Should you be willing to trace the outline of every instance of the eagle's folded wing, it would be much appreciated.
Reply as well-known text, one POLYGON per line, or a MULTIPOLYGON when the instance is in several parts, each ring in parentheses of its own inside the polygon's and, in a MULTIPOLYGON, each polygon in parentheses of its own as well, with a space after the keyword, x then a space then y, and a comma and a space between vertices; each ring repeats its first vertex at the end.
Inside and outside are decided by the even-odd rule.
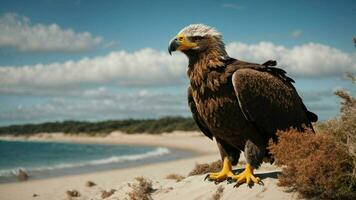
MULTIPOLYGON (((232 81, 239 105, 246 119, 255 125, 257 128, 262 130, 266 137, 270 137, 275 138, 276 128, 283 129, 287 129, 291 126, 299 130, 303 130, 302 124, 312 128, 308 114, 309 114, 300 98, 288 77, 284 80, 283 77, 278 77, 282 71, 271 71, 271 68, 268 69, 261 66, 261 68, 253 68, 243 67, 233 72, 232 81)), ((272 70, 281 70, 278 68, 272 68, 272 70)))

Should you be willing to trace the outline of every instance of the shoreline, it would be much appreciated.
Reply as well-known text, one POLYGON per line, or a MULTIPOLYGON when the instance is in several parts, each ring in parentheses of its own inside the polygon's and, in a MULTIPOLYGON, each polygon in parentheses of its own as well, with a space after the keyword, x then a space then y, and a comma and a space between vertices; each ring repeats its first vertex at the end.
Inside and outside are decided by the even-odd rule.
MULTIPOLYGON (((88 171, 83 169, 84 172, 79 172, 78 169, 73 168, 74 171, 77 171, 79 175, 86 174, 131 168, 140 167, 157 163, 162 163, 192 158, 217 153, 216 149, 201 148, 201 145, 196 145, 197 141, 205 143, 215 143, 198 132, 190 132, 176 131, 172 133, 154 134, 141 133, 135 134, 128 134, 120 132, 113 132, 104 136, 93 136, 86 134, 76 134, 54 133, 40 133, 27 136, 14 136, 10 135, 0 136, 0 141, 38 142, 62 143, 85 144, 110 145, 117 145, 140 146, 154 148, 165 148, 169 149, 170 153, 162 156, 166 159, 152 157, 150 161, 146 160, 139 160, 134 163, 127 164, 122 166, 118 166, 106 169, 99 169, 103 166, 97 166, 97 170, 88 171)), ((43 177, 30 178, 24 182, 69 176, 75 175, 75 173, 63 173, 63 175, 59 175, 54 171, 49 172, 57 175, 50 175, 43 177)), ((24 181, 18 181, 14 180, 7 182, 1 182, 0 185, 12 183, 21 183, 24 181)), ((204 146, 210 146, 212 145, 206 144, 204 146)), ((72 170, 70 169, 62 169, 65 170, 72 170)))
POLYGON ((97 144, 116 144, 135 145, 153 147, 165 147, 174 149, 178 149, 192 152, 198 155, 204 155, 218 152, 213 148, 206 148, 196 147, 195 142, 201 140, 201 139, 209 141, 210 144, 215 144, 215 142, 209 139, 199 132, 195 132, 175 131, 171 133, 154 134, 142 133, 132 134, 128 134, 118 131, 116 131, 104 136, 93 136, 86 134, 76 134, 54 133, 40 133, 28 136, 18 136, 8 135, 0 136, 0 140, 9 141, 28 141, 51 142, 65 142, 74 143, 97 144), (188 144, 185 139, 189 137, 188 144))
MULTIPOLYGON (((251 188, 243 186, 236 189, 233 184, 222 183, 218 185, 208 181, 204 181, 205 175, 187 176, 197 163, 209 163, 220 159, 220 155, 216 143, 201 134, 197 132, 177 132, 173 133, 156 135, 142 134, 124 134, 119 132, 115 132, 103 137, 94 137, 59 134, 52 135, 46 134, 41 134, 27 138, 19 138, 7 137, 9 140, 46 141, 73 142, 79 142, 109 144, 127 144, 165 147, 183 149, 198 153, 192 157, 162 162, 146 164, 144 165, 112 170, 56 177, 25 182, 8 183, 0 184, 0 195, 2 200, 33 199, 37 200, 68 199, 78 200, 93 199, 103 199, 101 196, 103 191, 115 190, 114 194, 107 199, 130 199, 127 194, 133 189, 129 186, 136 182, 135 177, 144 177, 152 181, 152 186, 155 190, 152 194, 153 199, 165 199, 169 200, 192 199, 211 199, 218 187, 224 187, 224 194, 221 199, 234 199, 238 197, 242 199, 296 199, 296 195, 292 193, 286 193, 283 188, 277 187, 277 175, 281 169, 269 164, 264 164, 255 172, 262 178, 264 185, 256 185, 251 188), (166 179, 169 174, 177 174, 186 177, 178 182, 172 179, 166 179), (68 197, 66 193, 69 190, 75 190, 80 193, 80 197, 68 197), (96 186, 90 187, 86 186, 87 181, 95 182, 96 186)), ((240 160, 245 160, 242 155, 240 160)), ((241 164, 238 168, 242 168, 241 164)))
MULTIPOLYGON (((191 151, 178 149, 169 147, 151 147, 145 146, 145 148, 150 148, 146 153, 127 155, 112 155, 105 157, 94 159, 89 159, 78 162, 74 160, 70 161, 62 162, 57 165, 49 165, 45 164, 34 166, 26 166, 16 167, 9 169, 0 170, 1 175, 0 178, 0 184, 15 183, 23 182, 16 179, 18 170, 25 172, 28 176, 25 181, 28 182, 39 180, 76 175, 84 175, 84 174, 101 172, 139 167, 146 165, 158 163, 162 163, 195 157, 197 154, 191 151), (112 159, 117 159, 117 161, 113 161, 112 159), (141 158, 134 158, 139 157, 141 158)), ((118 144, 118 145, 130 148, 140 148, 144 146, 134 145, 118 144)), ((26 141, 18 140, 22 143, 31 142, 38 142, 36 141, 26 141)), ((107 145, 105 144, 89 144, 92 145, 107 145)), ((67 142, 58 142, 58 143, 67 144, 67 142)), ((57 141, 55 142, 48 142, 52 144, 57 143, 57 141)), ((75 143, 80 145, 82 143, 75 143)))
MULTIPOLYGON (((41 175, 41 172, 33 172, 29 172, 30 178, 25 182, 29 182, 37 180, 43 180, 53 178, 57 178, 76 175, 79 175, 116 170, 139 167, 157 163, 162 163, 179 160, 192 158, 209 154, 206 150, 199 149, 188 146, 181 145, 180 140, 186 137, 196 137, 198 139, 205 138, 197 132, 177 132, 161 134, 149 134, 145 133, 135 134, 128 134, 120 132, 114 132, 104 136, 93 136, 85 134, 75 134, 75 135, 60 133, 40 133, 28 136, 14 136, 10 135, 0 136, 0 141, 38 142, 64 143, 83 144, 113 145, 143 146, 157 149, 158 148, 166 148, 170 151, 167 155, 163 155, 159 157, 154 157, 133 161, 127 161, 129 164, 121 163, 121 166, 116 163, 106 164, 95 166, 86 166, 61 169, 56 169, 42 172, 42 173, 48 175, 41 175), (171 143, 165 144, 168 139, 176 142, 173 144, 171 143), (32 174, 35 176, 31 178, 32 174)), ((12 180, 0 182, 0 184, 19 183, 24 182, 16 180, 14 176, 12 180)))

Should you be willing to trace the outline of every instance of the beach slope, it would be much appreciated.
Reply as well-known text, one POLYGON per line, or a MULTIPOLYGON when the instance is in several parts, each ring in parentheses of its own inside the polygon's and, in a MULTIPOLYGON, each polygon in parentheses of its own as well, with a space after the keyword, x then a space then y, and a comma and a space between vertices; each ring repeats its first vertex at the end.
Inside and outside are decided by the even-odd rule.
MULTIPOLYGON (((62 134, 42 134, 26 138, 28 140, 40 140, 82 142, 126 144, 136 144, 154 146, 161 146, 196 151, 196 156, 184 159, 172 161, 151 164, 130 168, 100 172, 60 177, 38 180, 31 180, 24 182, 0 184, 0 195, 2 200, 39 199, 47 200, 56 199, 104 199, 129 199, 129 194, 132 190, 132 185, 136 182, 135 177, 144 177, 148 180, 152 180, 152 188, 151 195, 153 199, 214 199, 218 196, 222 199, 296 199, 297 195, 293 193, 286 193, 285 189, 277 186, 277 175, 281 170, 271 164, 264 164, 255 173, 262 178, 264 185, 256 185, 251 188, 244 185, 234 189, 234 184, 228 184, 224 182, 217 185, 212 182, 204 181, 204 175, 191 176, 187 176, 197 163, 209 163, 220 158, 217 148, 214 142, 204 137, 199 133, 178 133, 155 135, 142 134, 128 135, 120 133, 113 133, 105 137, 69 136, 62 134), (177 174, 182 175, 186 178, 178 182, 173 179, 167 179, 168 174, 177 174), (66 191, 79 191, 79 197, 70 197, 66 191), (112 195, 103 195, 104 191, 112 191, 112 195), (87 184, 88 180, 96 184, 90 187, 87 184), (219 187, 224 190, 216 195, 219 187)), ((1 139, 13 139, 15 138, 6 137, 1 139)), ((240 164, 238 168, 243 167, 240 164)))

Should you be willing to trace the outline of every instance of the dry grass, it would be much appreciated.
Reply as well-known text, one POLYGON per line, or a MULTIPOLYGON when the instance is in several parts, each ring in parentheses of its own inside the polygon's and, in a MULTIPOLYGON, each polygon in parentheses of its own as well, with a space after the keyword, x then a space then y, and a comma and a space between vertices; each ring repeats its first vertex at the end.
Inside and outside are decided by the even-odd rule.
POLYGON ((220 200, 221 199, 223 195, 224 187, 220 185, 217 189, 212 197, 213 200, 220 200))
POLYGON ((66 192, 68 199, 72 199, 74 197, 80 197, 81 195, 79 191, 75 190, 70 190, 66 191, 66 192))
POLYGON ((97 184, 92 181, 87 181, 85 185, 88 187, 90 187, 97 186, 95 185, 97 184))
POLYGON ((112 189, 108 191, 105 190, 101 192, 101 197, 104 199, 109 197, 115 193, 117 191, 114 189, 112 189))
POLYGON ((242 160, 238 162, 238 165, 246 165, 248 163, 246 161, 242 160))
POLYGON ((279 139, 278 145, 271 143, 269 148, 275 159, 277 165, 284 166, 282 173, 279 177, 279 185, 290 187, 292 190, 297 191, 304 197, 309 198, 314 197, 322 199, 351 199, 356 196, 352 189, 355 188, 353 184, 351 158, 342 146, 334 142, 334 141, 330 136, 310 133, 301 133, 292 129, 288 131, 278 133, 279 139))
POLYGON ((353 159, 353 163, 354 167, 353 171, 353 175, 356 179, 356 126, 356 98, 352 97, 347 92, 338 90, 335 94, 343 99, 341 110, 341 117, 333 122, 328 128, 328 132, 329 132, 335 137, 337 141, 347 149, 349 154, 353 159))
MULTIPOLYGON (((271 142, 269 148, 271 152, 276 160, 276 164, 284 167, 281 175, 279 178, 279 185, 286 186, 299 193, 302 197, 320 199, 356 199, 356 99, 346 91, 339 90, 334 93, 342 99, 340 112, 340 116, 335 119, 324 122, 320 122, 315 124, 316 135, 310 132, 300 133, 292 129, 288 131, 278 133, 279 137, 279 142, 275 144, 271 142)), ((346 76, 354 83, 356 79, 352 73, 346 76)))
POLYGON ((218 160, 208 164, 207 163, 201 164, 196 164, 194 168, 191 172, 189 172, 188 176, 198 175, 205 174, 209 172, 219 172, 222 168, 222 164, 221 160, 218 160))
MULTIPOLYGON (((332 136, 336 142, 344 147, 352 158, 353 166, 356 166, 356 98, 352 96, 347 92, 342 90, 339 90, 334 93, 342 99, 341 106, 341 114, 338 118, 321 123, 318 123, 316 126, 319 131, 328 134, 332 136)), ((353 175, 356 179, 356 167, 354 167, 353 171, 353 175)), ((352 79, 353 80, 356 78, 352 79)))
POLYGON ((175 182, 179 182, 185 178, 184 176, 177 174, 168 174, 166 177, 166 179, 172 179, 177 181, 175 182))
POLYGON ((127 184, 132 188, 132 191, 128 193, 130 199, 133 200, 151 200, 153 199, 151 195, 151 194, 154 190, 152 187, 152 181, 144 178, 145 177, 136 177, 135 179, 138 183, 131 184, 127 184))
POLYGON ((17 178, 17 180, 22 181, 24 181, 28 180, 29 176, 27 172, 21 169, 17 172, 16 176, 17 178))

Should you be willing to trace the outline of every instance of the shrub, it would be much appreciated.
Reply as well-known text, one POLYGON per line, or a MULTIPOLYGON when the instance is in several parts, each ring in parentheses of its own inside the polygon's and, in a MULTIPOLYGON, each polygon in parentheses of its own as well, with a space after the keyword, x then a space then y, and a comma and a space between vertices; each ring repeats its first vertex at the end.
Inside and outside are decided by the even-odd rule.
POLYGON ((136 177, 135 180, 139 183, 129 184, 129 187, 133 188, 132 189, 132 191, 128 193, 130 199, 133 200, 152 200, 152 198, 151 193, 154 191, 152 187, 152 181, 144 178, 145 177, 136 177))
POLYGON ((276 164, 283 167, 282 173, 279 177, 279 185, 288 187, 293 191, 297 191, 303 197, 310 198, 312 197, 324 199, 351 199, 356 198, 355 189, 356 191, 356 179, 352 176, 353 166, 351 157, 343 146, 335 142, 333 138, 327 135, 317 134, 313 134, 309 129, 306 133, 301 133, 293 129, 283 132, 278 132, 279 140, 277 144, 271 141, 269 149, 276 160, 276 164))
POLYGON ((217 189, 212 197, 213 200, 220 200, 221 199, 223 195, 224 187, 220 185, 217 189))
POLYGON ((81 195, 79 191, 75 190, 67 190, 66 192, 68 199, 72 199, 74 197, 80 197, 81 195))
MULTIPOLYGON (((329 134, 334 140, 336 142, 341 145, 345 148, 352 159, 353 166, 356 166, 356 98, 352 96, 346 91, 342 90, 339 90, 334 93, 342 99, 340 113, 340 117, 321 123, 316 124, 318 130, 322 133, 329 134)), ((353 171, 353 175, 356 179, 356 167, 353 171)))
POLYGON ((168 174, 166 177, 166 179, 172 179, 177 181, 175 182, 178 182, 184 179, 185 177, 181 175, 177 174, 168 174))
POLYGON ((217 160, 217 161, 212 162, 208 164, 204 163, 205 164, 199 164, 197 163, 194 168, 188 175, 188 176, 199 175, 204 174, 210 172, 219 172, 222 168, 222 164, 221 160, 217 160))
POLYGON ((88 187, 90 187, 97 186, 95 185, 97 184, 92 181, 87 181, 85 185, 88 187))
MULTIPOLYGON (((283 170, 279 180, 279 185, 290 187, 292 190, 297 191, 304 197, 309 197, 325 199, 356 199, 356 99, 346 91, 339 90, 334 93, 343 100, 341 102, 340 116, 334 119, 324 122, 319 122, 314 125, 318 134, 312 134, 310 130, 305 133, 300 133, 292 129, 285 132, 278 132, 279 140, 277 144, 270 142, 269 148, 276 160, 276 164, 283 166, 283 170)), ((347 74, 347 77, 355 84, 356 78, 353 74, 347 74)))
POLYGON ((104 199, 109 197, 113 195, 116 191, 115 189, 112 189, 108 191, 104 190, 101 192, 101 198, 104 199))

